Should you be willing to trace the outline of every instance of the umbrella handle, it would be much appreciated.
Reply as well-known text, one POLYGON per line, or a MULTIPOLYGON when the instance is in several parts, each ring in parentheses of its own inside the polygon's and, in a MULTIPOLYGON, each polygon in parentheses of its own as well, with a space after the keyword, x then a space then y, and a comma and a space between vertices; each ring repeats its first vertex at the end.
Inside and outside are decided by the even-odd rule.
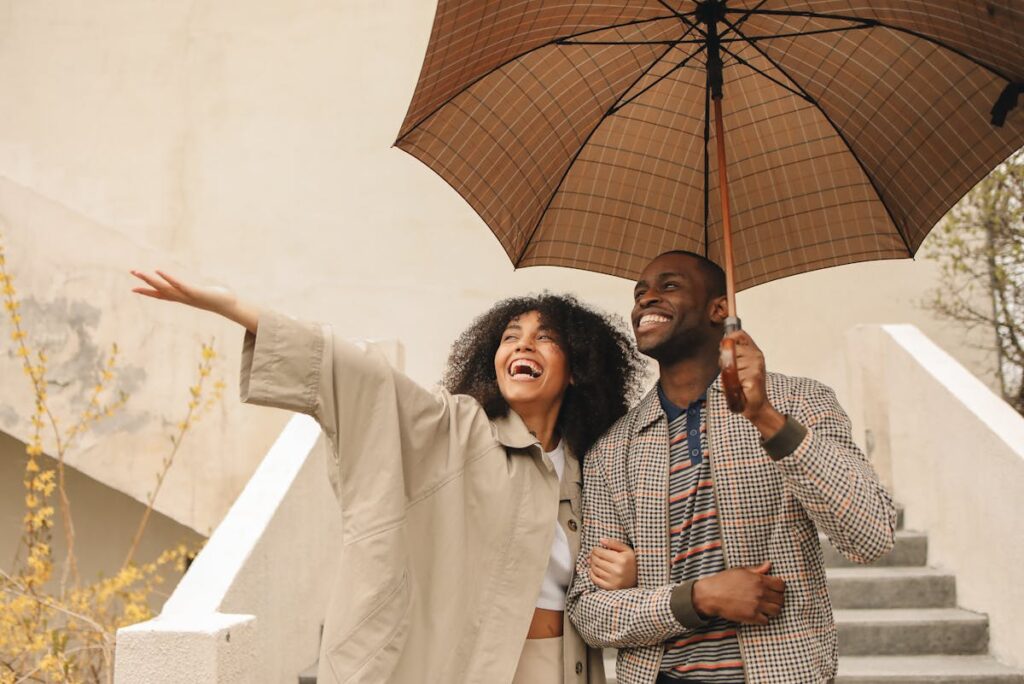
MULTIPOLYGON (((736 360, 735 340, 726 338, 722 340, 720 347, 720 362, 722 387, 725 395, 728 408, 734 413, 742 413, 746 405, 746 399, 740 382, 736 360)), ((740 322, 738 318, 730 317, 726 322, 726 333, 740 329, 740 322)))

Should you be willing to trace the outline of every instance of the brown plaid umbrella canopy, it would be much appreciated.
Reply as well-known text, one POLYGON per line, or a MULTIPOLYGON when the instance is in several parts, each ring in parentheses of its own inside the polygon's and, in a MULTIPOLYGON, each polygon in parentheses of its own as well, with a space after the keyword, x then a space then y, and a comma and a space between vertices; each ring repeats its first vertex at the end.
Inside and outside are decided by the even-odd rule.
POLYGON ((724 262, 712 90, 716 54, 721 58, 737 287, 741 289, 800 272, 859 261, 912 256, 936 221, 989 170, 1024 143, 1024 111, 1011 111, 1024 83, 1024 4, 1019 0, 871 0, 712 0, 534 1, 439 0, 432 34, 417 88, 396 144, 428 165, 452 185, 491 227, 515 266, 561 265, 634 278, 653 256, 670 249, 687 249, 724 262))

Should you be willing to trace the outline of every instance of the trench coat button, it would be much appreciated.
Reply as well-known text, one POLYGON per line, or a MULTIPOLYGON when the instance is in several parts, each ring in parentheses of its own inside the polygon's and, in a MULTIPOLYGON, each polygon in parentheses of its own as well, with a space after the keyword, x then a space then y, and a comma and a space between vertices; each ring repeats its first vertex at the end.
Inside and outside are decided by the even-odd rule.
POLYGON ((577 531, 578 527, 577 523, 574 519, 570 519, 567 524, 568 528, 573 532, 577 531))
POLYGON ((583 670, 583 663, 579 661, 576 662, 575 668, 576 674, 582 674, 583 670))

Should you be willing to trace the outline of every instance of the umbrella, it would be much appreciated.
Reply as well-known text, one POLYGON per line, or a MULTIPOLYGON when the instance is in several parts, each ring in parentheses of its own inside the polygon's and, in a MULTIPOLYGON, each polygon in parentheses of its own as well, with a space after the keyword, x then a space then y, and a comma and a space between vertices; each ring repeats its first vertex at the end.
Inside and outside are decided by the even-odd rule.
POLYGON ((633 278, 651 258, 669 249, 688 249, 725 266, 732 327, 736 326, 734 292, 796 273, 860 261, 912 257, 935 222, 991 169, 1024 143, 1024 115, 1014 109, 1024 81, 1024 5, 1018 0, 881 0, 868 3, 837 0, 533 1, 439 0, 424 66, 395 145, 421 160, 459 192, 491 228, 515 266, 559 265, 633 278))

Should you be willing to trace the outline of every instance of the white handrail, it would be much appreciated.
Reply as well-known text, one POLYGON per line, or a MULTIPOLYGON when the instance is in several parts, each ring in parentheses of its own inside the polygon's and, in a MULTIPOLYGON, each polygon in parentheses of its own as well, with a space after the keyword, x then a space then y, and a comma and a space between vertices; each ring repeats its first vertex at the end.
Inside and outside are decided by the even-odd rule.
POLYGON ((929 538, 929 562, 956 572, 958 601, 964 607, 990 615, 990 649, 1001 661, 1024 668, 1024 625, 1019 618, 1024 609, 1024 586, 1019 579, 1024 560, 1024 418, 913 325, 873 325, 854 328, 847 335, 847 357, 851 366, 851 384, 863 410, 860 419, 870 433, 869 447, 877 467, 905 509, 906 526, 927 531, 929 538))
POLYGON ((234 504, 165 604, 159 617, 117 631, 115 679, 119 684, 285 682, 317 659, 321 619, 328 598, 330 573, 340 545, 332 545, 329 540, 338 538, 331 526, 337 524, 337 508, 327 480, 320 427, 308 416, 293 416, 234 504))

